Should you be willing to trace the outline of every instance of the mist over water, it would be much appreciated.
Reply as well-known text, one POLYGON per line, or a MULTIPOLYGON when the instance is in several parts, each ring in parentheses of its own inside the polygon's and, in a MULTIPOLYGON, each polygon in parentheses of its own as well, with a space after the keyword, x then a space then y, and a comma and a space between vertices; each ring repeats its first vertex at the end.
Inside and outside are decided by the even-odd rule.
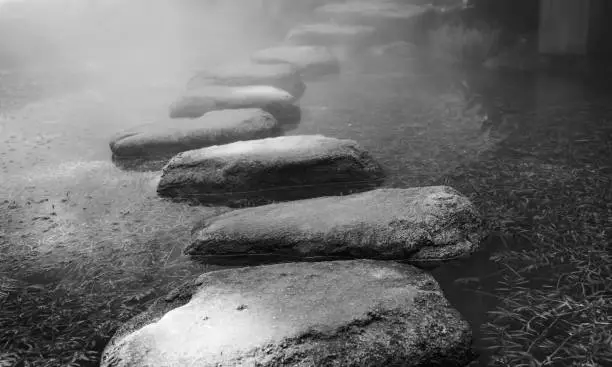
MULTIPOLYGON (((293 25, 317 22, 307 11, 329 0, 0 0, 0 193, 6 196, 0 199, 0 292, 3 277, 23 281, 29 288, 14 290, 0 306, 0 344, 38 361, 91 350, 97 359, 117 326, 190 277, 225 267, 192 260, 182 254, 195 224, 227 210, 222 207, 191 206, 164 200, 156 192, 160 172, 132 172, 113 163, 109 144, 114 134, 139 125, 157 121, 173 126, 181 121, 169 118, 169 109, 198 69, 248 60, 254 51, 279 44, 293 25), (56 325, 68 328, 58 335, 56 325), (9 344, 24 339, 27 344, 9 344)), ((343 54, 342 46, 332 50, 341 60, 340 74, 307 82, 306 92, 299 102, 301 120, 287 135, 319 135, 356 141, 385 167, 388 174, 384 187, 451 186, 474 201, 493 231, 477 255, 432 271, 452 305, 470 322, 474 333, 474 349, 482 353, 479 366, 490 366, 488 344, 503 345, 499 353, 520 360, 528 348, 558 354, 560 345, 583 354, 597 337, 606 334, 582 318, 585 304, 594 310, 602 307, 597 295, 605 287, 610 205, 611 110, 608 77, 596 72, 590 77, 458 67, 451 62, 473 43, 488 51, 497 35, 454 26, 441 28, 428 42, 431 49, 452 60, 436 63, 424 46, 379 39, 364 52, 343 54), (559 317, 567 321, 568 309, 576 315, 574 328, 550 329, 559 317), (533 314, 540 320, 525 330, 524 318, 533 314), (584 342, 570 348, 566 334, 584 342), (585 297, 585 286, 594 291, 585 297)), ((424 22, 454 24, 453 14, 424 22)), ((452 1, 431 1, 443 6, 452 1)))
POLYGON ((0 70, 52 71, 72 77, 72 83, 86 77, 89 82, 112 83, 117 87, 130 87, 191 74, 193 70, 239 57, 254 49, 271 34, 272 24, 258 1, 134 0, 7 0, 0 2, 0 70))

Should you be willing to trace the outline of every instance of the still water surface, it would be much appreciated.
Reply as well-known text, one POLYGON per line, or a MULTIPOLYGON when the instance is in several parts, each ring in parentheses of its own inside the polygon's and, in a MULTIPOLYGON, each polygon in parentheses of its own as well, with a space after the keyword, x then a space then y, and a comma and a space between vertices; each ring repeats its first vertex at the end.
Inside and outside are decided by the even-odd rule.
MULTIPOLYGON (((599 79, 454 69, 428 66, 414 59, 372 59, 362 64, 348 64, 341 75, 310 83, 300 103, 304 114, 300 125, 289 134, 317 134, 357 140, 385 166, 389 175, 386 186, 403 187, 448 183, 473 199, 489 222, 492 234, 486 241, 482 252, 469 259, 441 267, 433 271, 451 302, 472 324, 482 367, 489 364, 481 327, 491 320, 488 313, 497 309, 504 265, 492 260, 498 250, 538 248, 536 228, 568 228, 567 216, 542 214, 544 210, 572 212, 563 204, 575 200, 588 200, 593 187, 609 188, 612 123, 612 110, 605 84, 599 79)), ((17 270, 17 265, 1 265, 15 277, 31 283, 48 284, 82 282, 85 275, 91 278, 92 267, 80 267, 74 263, 114 264, 113 268, 90 279, 93 289, 132 287, 137 294, 153 288, 145 301, 165 293, 171 285, 191 275, 217 268, 193 264, 179 254, 192 223, 202 216, 212 215, 224 209, 187 208, 155 198, 155 173, 124 172, 112 165, 107 139, 119 129, 166 117, 168 105, 181 89, 188 74, 139 76, 115 74, 118 80, 100 80, 93 71, 77 78, 65 72, 7 72, 3 75, 0 146, 2 184, 10 199, 2 203, 3 242, 36 250, 39 255, 24 260, 29 270, 17 270), (140 83, 125 83, 131 76, 140 83)), ((593 208, 605 217, 610 214, 606 206, 593 208)), ((110 313, 121 314, 120 306, 110 313)))

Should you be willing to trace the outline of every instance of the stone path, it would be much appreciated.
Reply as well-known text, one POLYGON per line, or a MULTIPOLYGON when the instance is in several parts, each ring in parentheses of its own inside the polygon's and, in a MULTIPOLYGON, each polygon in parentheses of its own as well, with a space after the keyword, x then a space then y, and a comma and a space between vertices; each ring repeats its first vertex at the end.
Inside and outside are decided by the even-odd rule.
POLYGON ((399 42, 425 9, 391 0, 359 0, 325 5, 315 10, 317 22, 296 26, 281 44, 256 52, 247 60, 215 69, 200 71, 188 82, 185 92, 170 106, 170 119, 119 133, 109 145, 116 156, 149 156, 177 154, 164 165, 157 191, 160 196, 205 205, 250 206, 202 221, 192 230, 192 241, 183 251, 197 261, 211 262, 236 257, 276 256, 274 263, 205 273, 196 282, 188 282, 124 325, 106 347, 101 366, 175 366, 179 365, 218 366, 350 366, 425 365, 466 366, 471 360, 471 330, 459 313, 450 306, 433 277, 424 270, 456 258, 469 256, 478 249, 484 234, 481 218, 471 202, 457 191, 446 186, 397 189, 376 189, 384 182, 384 168, 356 142, 317 135, 274 136, 280 127, 299 123, 299 99, 308 90, 304 82, 342 72, 338 49, 360 52, 361 48, 399 42))

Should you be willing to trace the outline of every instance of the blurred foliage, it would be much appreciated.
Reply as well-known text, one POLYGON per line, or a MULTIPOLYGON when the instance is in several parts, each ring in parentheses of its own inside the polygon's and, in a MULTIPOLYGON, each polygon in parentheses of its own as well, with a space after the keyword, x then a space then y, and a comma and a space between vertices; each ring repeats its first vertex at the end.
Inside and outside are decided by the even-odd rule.
POLYGON ((486 61, 497 56, 501 53, 514 55, 528 40, 532 38, 538 22, 538 9, 537 2, 495 0, 483 1, 434 1, 433 5, 419 19, 417 28, 419 36, 416 42, 429 48, 434 59, 452 64, 469 65, 481 65, 486 61))
POLYGON ((467 0, 467 6, 473 10, 477 17, 506 30, 516 33, 529 33, 537 30, 539 19, 539 1, 529 0, 467 0))
POLYGON ((468 28, 462 25, 445 25, 430 33, 430 48, 435 59, 441 59, 456 64, 475 64, 479 65, 486 61, 489 57, 493 56, 497 53, 499 46, 500 31, 495 29, 484 29, 468 28))

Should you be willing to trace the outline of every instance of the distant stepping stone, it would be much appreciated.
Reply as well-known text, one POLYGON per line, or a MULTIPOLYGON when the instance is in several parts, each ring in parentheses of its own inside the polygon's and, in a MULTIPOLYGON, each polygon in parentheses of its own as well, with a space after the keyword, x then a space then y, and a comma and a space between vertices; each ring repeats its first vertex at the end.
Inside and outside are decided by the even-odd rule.
POLYGON ((417 5, 392 1, 370 1, 364 0, 360 1, 336 2, 323 5, 315 9, 315 14, 319 16, 332 19, 338 22, 357 23, 364 20, 377 21, 398 20, 412 19, 414 16, 422 14, 427 8, 417 5))
POLYGON ((273 202, 351 193, 370 189, 382 184, 384 177, 383 170, 377 162, 353 140, 343 140, 316 135, 298 135, 239 142, 180 153, 172 159, 164 169, 157 191, 159 195, 181 201, 191 201, 202 204, 217 204, 231 206, 259 205, 273 202))
POLYGON ((176 288, 165 297, 157 300, 144 312, 120 327, 106 347, 101 358, 101 367, 189 366, 367 366, 372 367, 395 366, 467 366, 475 356, 471 351, 472 333, 469 324, 449 302, 433 276, 412 266, 395 262, 360 260, 307 263, 294 263, 220 270, 209 272, 176 288))
POLYGON ((177 153, 217 145, 231 143, 236 141, 266 138, 278 135, 280 130, 279 123, 271 114, 260 109, 236 109, 233 110, 212 111, 197 119, 169 120, 140 125, 123 131, 115 135, 109 143, 114 158, 117 162, 144 159, 149 160, 168 160, 177 153))
POLYGON ((279 116, 278 113, 287 113, 290 117, 298 107, 292 104, 296 101, 295 97, 286 91, 272 86, 263 86, 208 86, 188 91, 170 106, 169 116, 172 118, 198 118, 211 111, 228 109, 261 108, 273 114, 282 123, 285 116, 279 116))
POLYGON ((315 15, 322 19, 329 20, 343 24, 356 24, 376 27, 380 33, 387 35, 390 38, 385 41, 392 41, 397 39, 410 38, 414 30, 412 27, 417 24, 419 17, 426 11, 425 7, 412 4, 390 1, 351 1, 342 3, 332 3, 324 5, 315 9, 315 15))
POLYGON ((293 29, 287 34, 286 41, 294 44, 307 45, 338 46, 344 46, 352 48, 356 48, 370 44, 373 41, 376 34, 376 28, 372 27, 356 25, 342 25, 330 23, 321 23, 317 24, 311 24, 298 26, 293 29))
POLYGON ((289 45, 284 45, 265 49, 258 51, 251 56, 254 62, 265 64, 273 64, 284 63, 292 65, 298 69, 302 75, 304 79, 316 79, 323 76, 340 73, 340 63, 338 59, 327 47, 321 46, 289 45))
POLYGON ((333 257, 401 260, 430 268, 452 259, 469 256, 479 248, 483 235, 482 221, 474 205, 457 191, 447 186, 434 186, 403 189, 381 189, 345 196, 335 196, 272 204, 253 208, 241 209, 205 220, 194 228, 192 242, 183 252, 195 257, 210 257, 213 261, 221 263, 230 260, 230 256, 269 255, 277 260, 283 256, 305 259, 319 257, 323 259, 333 257))
POLYGON ((402 58, 406 59, 415 57, 415 56, 418 51, 415 45, 411 43, 403 41, 395 41, 387 44, 374 46, 369 49, 370 54, 376 56, 393 57, 402 58))
POLYGON ((416 45, 405 41, 396 41, 386 44, 369 47, 367 51, 362 53, 358 61, 362 68, 361 71, 365 73, 373 72, 381 75, 394 70, 399 72, 414 69, 418 60, 417 56, 419 51, 416 45))
POLYGON ((241 62, 204 70, 197 73, 187 84, 187 89, 195 89, 211 85, 234 86, 269 85, 284 90, 288 92, 297 99, 301 98, 305 92, 306 86, 296 68, 288 64, 263 64, 252 62, 241 62))

